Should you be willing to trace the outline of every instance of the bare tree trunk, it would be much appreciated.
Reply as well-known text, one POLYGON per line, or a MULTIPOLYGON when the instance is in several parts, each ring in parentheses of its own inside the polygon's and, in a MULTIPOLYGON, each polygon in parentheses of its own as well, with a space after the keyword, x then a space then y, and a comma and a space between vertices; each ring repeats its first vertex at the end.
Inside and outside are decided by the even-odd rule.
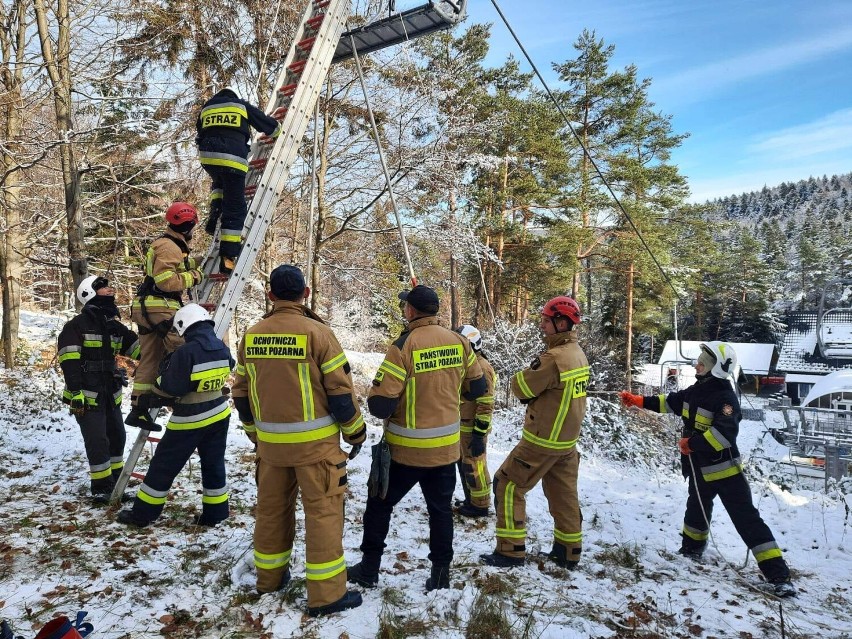
POLYGON ((316 169, 316 204, 317 218, 314 224, 313 261, 311 267, 312 279, 311 284, 312 292, 310 302, 310 308, 316 312, 319 304, 321 275, 320 264, 320 256, 328 211, 328 205, 326 200, 327 186, 327 173, 329 166, 329 141, 331 128, 328 108, 323 111, 321 136, 318 147, 318 158, 319 164, 316 169))
MULTIPOLYGON (((458 265, 451 249, 450 256, 450 295, 451 327, 454 328, 461 325, 461 317, 458 280, 458 265)), ((455 232, 455 219, 457 208, 457 201, 455 188, 450 190, 448 204, 448 225, 451 232, 455 232)))
POLYGON ((86 277, 88 270, 87 260, 85 255, 84 236, 80 203, 80 176, 77 167, 71 135, 74 130, 71 96, 70 47, 70 18, 68 0, 58 0, 56 14, 57 21, 56 52, 54 53, 44 0, 33 0, 43 58, 53 88, 54 106, 58 132, 63 142, 59 148, 63 178, 68 241, 69 265, 75 290, 82 279, 86 277))
POLYGON ((627 308, 626 331, 626 385, 628 390, 632 390, 632 334, 633 312, 634 274, 634 264, 632 261, 629 268, 627 286, 627 308))
POLYGON ((0 179, 0 207, 2 211, 3 230, 0 242, 0 270, 2 297, 2 331, 4 362, 7 369, 14 368, 19 339, 20 304, 21 300, 21 278, 23 274, 23 256, 19 250, 24 244, 20 224, 20 198, 22 186, 20 182, 20 168, 14 157, 14 150, 21 135, 22 119, 21 88, 24 82, 22 61, 26 45, 26 22, 24 0, 17 0, 9 8, 9 15, 5 14, 5 4, 0 6, 0 18, 5 26, 15 24, 14 41, 11 30, 0 30, 0 47, 2 51, 0 78, 3 94, 0 98, 1 112, 4 119, 4 138, 7 142, 0 147, 0 168, 2 172, 0 179))
MULTIPOLYGON (((505 207, 508 178, 508 157, 503 160, 502 168, 500 198, 500 225, 494 248, 498 262, 502 262, 505 244, 504 228, 508 212, 505 207)), ((502 301, 502 294, 501 277, 495 272, 495 276, 492 288, 492 304, 495 314, 499 314, 502 301)))

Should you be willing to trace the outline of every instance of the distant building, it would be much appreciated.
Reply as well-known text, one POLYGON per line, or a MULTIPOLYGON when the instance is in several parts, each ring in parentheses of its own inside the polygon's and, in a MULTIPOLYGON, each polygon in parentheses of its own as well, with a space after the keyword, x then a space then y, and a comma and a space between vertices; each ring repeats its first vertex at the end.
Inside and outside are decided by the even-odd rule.
POLYGON ((786 319, 788 329, 781 350, 777 366, 778 371, 785 373, 786 391, 794 405, 798 405, 808 394, 816 383, 832 372, 848 369, 852 369, 852 349, 844 347, 852 334, 852 311, 833 312, 829 317, 831 321, 823 321, 822 325, 818 326, 819 313, 815 311, 790 313, 786 319), (821 350, 818 336, 822 335, 823 348, 821 350))

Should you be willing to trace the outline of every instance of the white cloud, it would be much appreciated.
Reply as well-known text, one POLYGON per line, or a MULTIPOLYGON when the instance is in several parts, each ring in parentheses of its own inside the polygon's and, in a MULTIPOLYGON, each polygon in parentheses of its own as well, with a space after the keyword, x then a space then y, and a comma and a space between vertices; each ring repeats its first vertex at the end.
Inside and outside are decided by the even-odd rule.
POLYGON ((774 162, 793 160, 852 149, 852 108, 838 111, 812 122, 787 128, 762 136, 746 148, 747 153, 764 157, 774 162))
POLYGON ((683 103, 694 102, 727 86, 737 84, 749 79, 770 74, 821 58, 832 53, 852 48, 852 27, 847 26, 802 40, 789 42, 721 60, 705 65, 691 68, 666 77, 658 77, 654 82, 655 92, 663 93, 669 97, 669 101, 677 101, 683 103))

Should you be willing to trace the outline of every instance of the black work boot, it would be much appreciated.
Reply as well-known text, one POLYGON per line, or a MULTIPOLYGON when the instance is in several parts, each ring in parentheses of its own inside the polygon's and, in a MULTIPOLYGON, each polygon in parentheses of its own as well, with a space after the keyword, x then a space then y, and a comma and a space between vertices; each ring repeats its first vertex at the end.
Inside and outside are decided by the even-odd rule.
POLYGON ((560 567, 572 570, 576 568, 579 562, 575 560, 569 560, 567 557, 567 548, 560 544, 554 543, 552 550, 544 556, 551 561, 560 567))
POLYGON ((126 425, 153 432, 160 432, 162 428, 151 416, 151 396, 147 394, 138 396, 136 405, 132 407, 125 420, 126 425))
POLYGON ((510 557, 502 554, 495 551, 495 552, 488 554, 481 554, 480 557, 482 562, 487 565, 496 567, 507 568, 521 566, 524 564, 524 558, 510 557))
POLYGON ((703 557, 704 547, 691 547, 683 544, 678 551, 678 555, 679 554, 697 563, 701 563, 703 557))
POLYGON ((789 577, 785 577, 777 579, 771 581, 772 587, 772 593, 777 597, 782 598, 793 597, 797 596, 797 590, 795 586, 792 582, 789 577))
POLYGON ((439 589, 446 589, 450 587, 450 570, 449 566, 437 566, 433 565, 431 568, 431 576, 426 580, 425 585, 427 592, 439 589))
POLYGON ((362 596, 358 591, 352 590, 348 590, 345 595, 335 602, 322 606, 312 607, 308 607, 308 612, 309 616, 314 617, 322 616, 358 607, 362 604, 362 596))
POLYGON ((364 560, 355 565, 347 568, 347 581, 360 585, 367 588, 373 588, 377 586, 379 577, 378 572, 378 567, 368 566, 364 560))
POLYGON ((139 518, 132 509, 126 509, 119 512, 116 519, 119 523, 139 527, 145 527, 152 522, 139 518))
POLYGON ((489 509, 478 507, 467 501, 463 501, 458 507, 456 511, 461 516, 472 518, 478 518, 487 517, 489 514, 489 509))

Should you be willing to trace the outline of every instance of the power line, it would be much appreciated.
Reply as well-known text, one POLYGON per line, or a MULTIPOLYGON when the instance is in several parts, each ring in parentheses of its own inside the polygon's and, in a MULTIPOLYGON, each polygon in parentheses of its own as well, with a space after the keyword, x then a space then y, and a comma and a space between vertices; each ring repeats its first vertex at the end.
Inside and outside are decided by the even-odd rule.
POLYGON ((645 249, 674 293, 678 300, 683 301, 677 290, 659 262, 630 216, 625 209, 612 188, 588 150, 558 101, 551 91, 535 64, 529 55, 499 6, 497 0, 491 0, 493 5, 529 64, 549 97, 555 106, 583 152, 590 162, 615 203, 628 221, 645 249))

